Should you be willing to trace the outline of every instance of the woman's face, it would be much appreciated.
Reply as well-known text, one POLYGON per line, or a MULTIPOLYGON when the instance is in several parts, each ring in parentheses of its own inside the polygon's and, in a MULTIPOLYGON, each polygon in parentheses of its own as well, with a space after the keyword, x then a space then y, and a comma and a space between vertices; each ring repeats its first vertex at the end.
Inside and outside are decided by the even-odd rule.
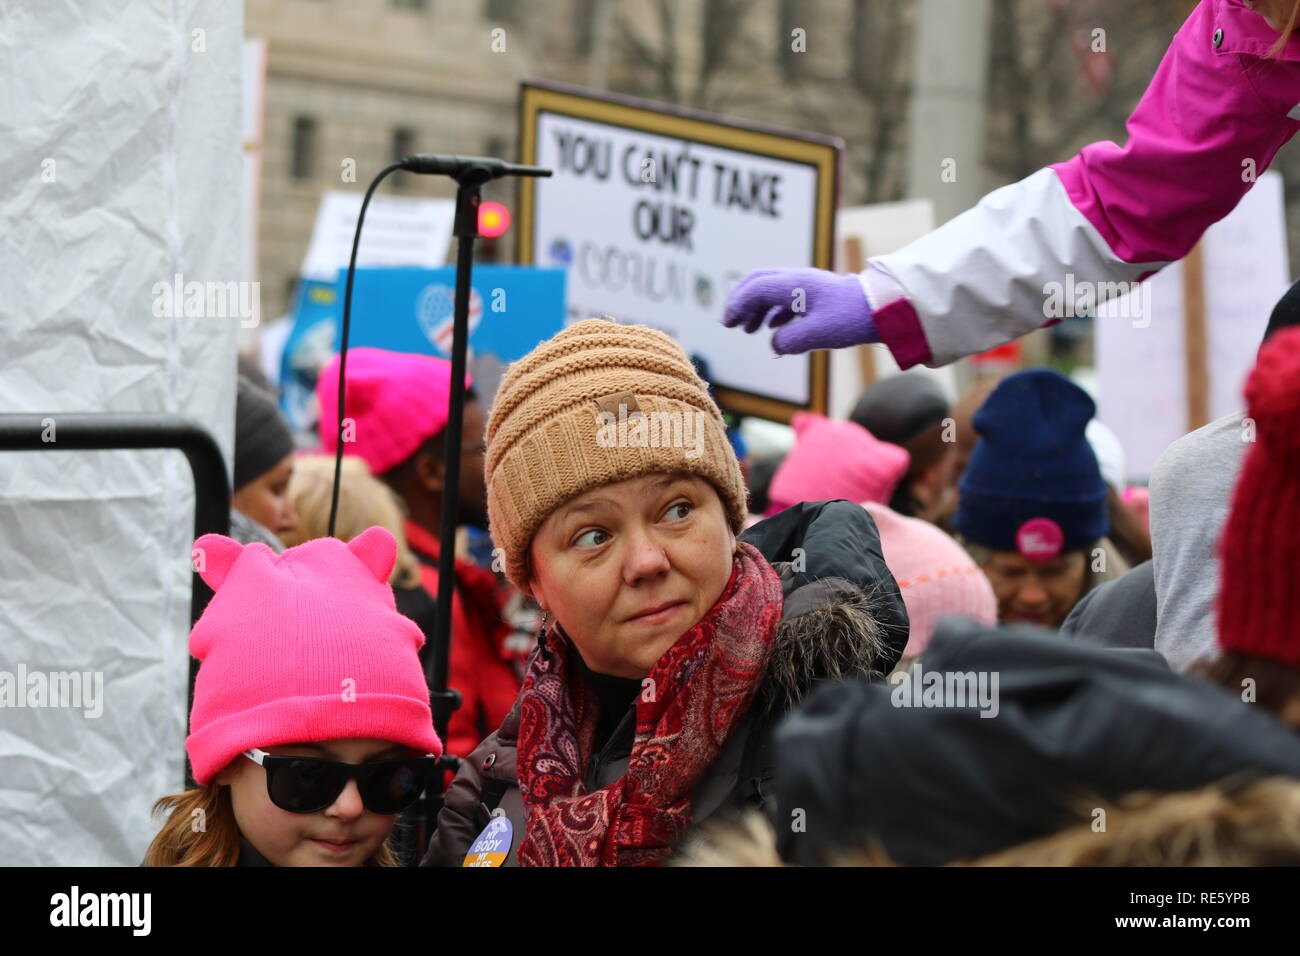
POLYGON ((1005 623, 1025 622, 1051 628, 1059 627, 1082 595, 1087 573, 1086 551, 1073 550, 1046 561, 1032 561, 1013 551, 993 551, 988 560, 981 566, 992 586, 999 605, 999 620, 1005 623))
POLYGON ((574 643, 587 666, 598 673, 630 678, 644 678, 663 653, 714 606, 730 577, 735 543, 720 497, 708 481, 688 474, 654 474, 602 486, 573 498, 550 514, 534 536, 530 549, 530 591, 541 606, 553 614, 574 643))
MULTIPOLYGON (((269 799, 265 769, 246 756, 240 755, 217 776, 217 783, 230 786, 234 813, 241 835, 274 866, 361 866, 378 851, 394 825, 397 816, 373 814, 364 807, 355 779, 349 781, 334 803, 324 810, 308 814, 293 813, 280 809, 269 799)), ((359 763, 410 756, 410 749, 377 738, 334 739, 318 743, 262 747, 269 755, 315 757, 350 763, 359 763)))
POLYGON ((232 498, 232 504, 235 509, 277 535, 286 534, 296 529, 298 519, 289 491, 294 465, 294 456, 291 452, 275 466, 237 489, 232 498))

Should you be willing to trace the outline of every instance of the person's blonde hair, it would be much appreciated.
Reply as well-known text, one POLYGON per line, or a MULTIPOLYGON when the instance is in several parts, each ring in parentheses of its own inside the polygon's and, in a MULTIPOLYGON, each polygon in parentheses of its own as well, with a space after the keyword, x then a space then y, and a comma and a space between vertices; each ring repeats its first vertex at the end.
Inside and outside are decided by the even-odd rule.
MULTIPOLYGON (((419 562, 407 544, 403 529, 403 507, 396 495, 388 486, 372 475, 365 461, 357 456, 345 455, 342 460, 335 536, 346 543, 370 527, 378 525, 390 531, 397 541, 397 557, 389 582, 403 588, 418 587, 421 581, 419 562)), ((335 458, 331 455, 304 455, 296 457, 288 491, 298 515, 298 523, 294 531, 280 535, 286 546, 291 547, 309 540, 327 536, 329 515, 333 491, 335 458)))
MULTIPOLYGON (((213 782, 205 786, 162 797, 153 805, 154 814, 171 811, 145 853, 142 865, 148 867, 232 867, 238 864, 241 836, 234 813, 229 787, 213 782)), ((390 844, 391 834, 364 865, 369 866, 395 866, 399 863, 390 844)))
POLYGON ((1105 810, 1106 829, 1098 833, 1090 822, 1081 822, 1051 835, 970 861, 971 866, 1271 866, 1300 864, 1300 781, 1279 777, 1264 779, 1244 787, 1216 784, 1193 790, 1171 793, 1137 793, 1115 803, 1099 803, 1097 809, 1105 810))
POLYGON ((1285 46, 1292 33, 1296 29, 1297 21, 1300 17, 1300 0, 1294 0, 1291 12, 1286 23, 1273 47, 1269 50, 1267 57, 1271 58, 1276 56, 1285 46))
MULTIPOLYGON (((947 864, 951 866, 1268 866, 1300 864, 1300 780, 1275 776, 1244 785, 1220 783, 1182 792, 1166 793, 1140 792, 1115 802, 1098 801, 1090 810, 1081 803, 1077 811, 1082 822, 1098 809, 1106 811, 1106 830, 1096 831, 1091 821, 1069 825, 1052 834, 973 859, 947 864)), ((696 832, 673 861, 674 865, 721 867, 783 867, 770 822, 758 811, 750 811, 738 821, 707 824, 696 832)), ((865 841, 863 847, 849 848, 828 862, 833 866, 897 866, 877 841, 865 841)))
POLYGON ((240 834, 234 815, 229 789, 213 782, 203 787, 165 796, 156 801, 153 808, 155 814, 166 811, 170 813, 147 850, 142 865, 150 867, 188 867, 235 866, 238 860, 240 845, 240 834))

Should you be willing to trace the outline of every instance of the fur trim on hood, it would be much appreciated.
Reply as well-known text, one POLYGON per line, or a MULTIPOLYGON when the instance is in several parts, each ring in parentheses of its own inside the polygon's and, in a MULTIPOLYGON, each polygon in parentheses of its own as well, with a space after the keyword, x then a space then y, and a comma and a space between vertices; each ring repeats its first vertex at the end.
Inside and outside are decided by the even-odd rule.
MULTIPOLYGON (((858 678, 883 679, 893 658, 875 602, 855 584, 843 578, 825 578, 794 590, 787 598, 763 682, 753 705, 754 714, 761 717, 794 709, 816 682, 858 678)), ((778 574, 784 576, 782 566, 775 565, 778 574)))

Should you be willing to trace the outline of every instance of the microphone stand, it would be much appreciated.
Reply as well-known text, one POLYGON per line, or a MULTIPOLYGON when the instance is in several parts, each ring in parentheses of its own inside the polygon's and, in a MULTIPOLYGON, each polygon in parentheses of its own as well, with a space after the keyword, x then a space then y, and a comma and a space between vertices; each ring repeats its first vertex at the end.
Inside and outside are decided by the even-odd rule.
MULTIPOLYGON (((483 183, 506 176, 551 177, 552 170, 533 166, 525 166, 490 157, 415 154, 385 168, 368 188, 359 216, 347 280, 340 361, 339 408, 339 442, 329 528, 332 536, 337 508, 341 465, 346 353, 353 277, 362 224, 371 195, 381 179, 398 168, 421 174, 448 175, 458 183, 453 234, 457 240, 457 266, 454 299, 449 416, 444 435, 444 473, 440 531, 439 578, 435 612, 435 629, 426 672, 435 731, 446 746, 450 716, 461 703, 461 694, 447 686, 451 632, 451 613, 455 582, 454 571, 456 520, 459 510, 460 452, 462 448, 468 321, 474 241, 479 237, 478 216, 483 183)), ((416 859, 424 857, 443 801, 443 773, 459 769, 459 756, 443 753, 435 779, 430 780, 422 796, 416 859)))
MULTIPOLYGON (((450 175, 458 184, 453 233, 457 241, 457 266, 454 299, 449 416, 444 439, 444 473, 440 531, 439 582, 436 608, 434 645, 429 658, 430 701, 436 731, 445 744, 451 714, 461 703, 460 693, 447 687, 451 633, 451 610, 455 583, 454 570, 456 523, 459 507, 460 451, 462 447, 468 336, 468 321, 474 242, 479 237, 478 220, 482 183, 507 175, 551 176, 550 170, 513 164, 484 157, 416 156, 403 161, 411 171, 450 175)), ((441 778, 435 786, 426 787, 419 844, 421 857, 426 850, 444 799, 441 778)), ((460 765, 457 755, 443 758, 446 769, 455 770, 460 765)))

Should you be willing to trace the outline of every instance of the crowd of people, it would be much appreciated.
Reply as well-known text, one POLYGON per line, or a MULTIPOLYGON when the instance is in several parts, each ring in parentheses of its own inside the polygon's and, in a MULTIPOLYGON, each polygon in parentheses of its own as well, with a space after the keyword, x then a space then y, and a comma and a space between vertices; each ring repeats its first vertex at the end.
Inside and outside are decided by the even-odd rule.
MULTIPOLYGON (((1150 480, 1149 508, 1135 507, 1119 447, 1084 390, 1054 370, 1028 368, 952 402, 916 371, 868 387, 847 421, 798 413, 788 454, 748 462, 692 357, 664 333, 592 317, 566 328, 510 367, 492 397, 465 403, 458 488, 444 483, 450 366, 440 359, 359 348, 348 352, 338 528, 326 536, 339 423, 323 415, 317 455, 299 455, 271 397, 240 384, 231 535, 198 540, 199 572, 215 593, 189 639, 199 666, 187 745, 196 787, 158 801, 169 814, 145 858, 147 865, 492 865, 1300 864, 1300 338, 1300 282, 1276 306, 1238 413, 1191 433, 1167 449, 1150 480), (449 683, 462 697, 443 742, 434 732, 422 652, 431 637, 443 496, 455 493, 461 523, 490 533, 490 560, 457 551, 449 683), (461 759, 425 848, 403 838, 407 810, 437 777, 443 751, 461 759), (611 442, 601 423, 611 417, 699 422, 699 443, 648 442, 635 427, 611 442)), ((1083 281, 1137 281, 1181 255, 1250 188, 1238 161, 1251 155, 1262 169, 1298 127, 1300 2, 1204 0, 1183 26, 1131 120, 1128 146, 1101 143, 985 198, 977 207, 855 277, 805 269, 760 269, 732 290, 724 323, 751 333, 770 327, 778 353, 883 341, 901 366, 945 364, 1039 326, 1045 277, 1077 272, 1083 281)), ((320 408, 338 407, 336 364, 320 374, 320 408)))
MULTIPOLYGON (((190 638, 199 667, 188 748, 197 788, 158 801, 170 813, 145 861, 157 865, 413 864, 436 866, 848 863, 1079 863, 1300 862, 1300 738, 1300 608, 1293 606, 1300 422, 1300 327, 1287 327, 1300 284, 1280 303, 1245 393, 1252 433, 1215 500, 1152 487, 1155 553, 1162 554, 1157 514, 1172 526, 1224 528, 1198 537, 1200 563, 1219 567, 1219 581, 1204 582, 1215 646, 1185 661, 1185 632, 1164 644, 1155 623, 1166 611, 1149 558, 1132 569, 1111 537, 1123 490, 1103 478, 1092 400, 1062 374, 1040 368, 1014 373, 951 407, 929 378, 908 372, 867 388, 848 421, 796 414, 791 445, 759 490, 749 486, 720 410, 682 347, 660 332, 592 318, 565 329, 509 369, 486 416, 474 398, 465 404, 459 522, 491 528, 491 565, 457 555, 449 684, 461 694, 444 747, 461 759, 427 847, 415 847, 405 812, 433 777, 445 743, 434 734, 423 659, 433 632, 450 362, 364 348, 350 353, 337 529, 327 536, 338 429, 323 416, 317 452, 298 452, 271 396, 244 379, 238 394, 232 533, 196 542, 214 596, 190 638), (702 415, 700 455, 680 445, 597 441, 601 412, 613 400, 643 414, 702 415), (976 439, 963 465, 958 437, 964 404, 976 439), (188 826, 196 808, 207 814, 203 832, 188 826)), ((337 402, 337 367, 320 376, 321 408, 337 402)), ((1197 560, 1184 541, 1177 561, 1197 560)))

